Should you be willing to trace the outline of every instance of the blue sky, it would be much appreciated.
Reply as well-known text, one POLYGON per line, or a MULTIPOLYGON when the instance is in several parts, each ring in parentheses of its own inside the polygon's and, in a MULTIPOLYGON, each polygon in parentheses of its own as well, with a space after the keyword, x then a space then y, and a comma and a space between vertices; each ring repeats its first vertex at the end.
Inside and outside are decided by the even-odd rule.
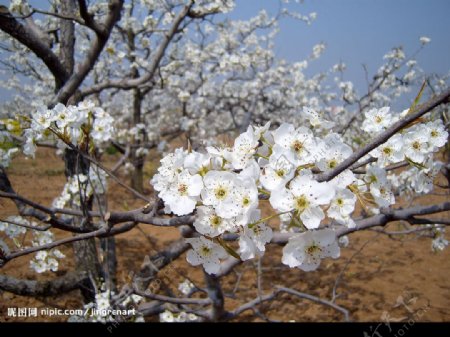
MULTIPOLYGON (((450 71, 450 0, 304 0, 302 4, 287 5, 303 14, 317 12, 317 18, 310 26, 290 18, 284 19, 280 26, 280 32, 276 42, 277 55, 290 61, 301 60, 309 55, 314 45, 322 41, 328 46, 322 57, 311 64, 311 74, 327 69, 341 60, 347 65, 346 79, 354 82, 359 90, 365 90, 365 77, 362 64, 366 64, 370 75, 374 73, 383 62, 382 56, 393 47, 402 46, 407 54, 413 54, 420 46, 419 39, 423 35, 431 38, 431 43, 426 46, 416 58, 419 64, 426 74, 436 73, 445 74, 450 71)), ((229 15, 233 18, 243 19, 251 17, 254 13, 263 8, 272 13, 277 11, 279 1, 265 0, 236 0, 237 5, 234 12, 229 15)))
MULTIPOLYGON (((304 0, 302 4, 291 4, 287 6, 305 14, 317 12, 317 19, 309 26, 296 20, 287 18, 282 21, 280 26, 281 30, 276 40, 276 51, 277 55, 290 61, 302 60, 308 56, 316 43, 323 42, 327 45, 327 49, 320 59, 311 64, 310 74, 327 69, 339 61, 346 63, 348 67, 345 80, 352 80, 360 91, 365 91, 365 82, 362 64, 366 64, 371 75, 383 63, 382 56, 393 47, 402 45, 407 54, 411 54, 420 46, 418 37, 425 36, 431 37, 431 41, 416 59, 427 74, 435 73, 444 74, 450 72, 450 0, 304 0)), ((275 13, 279 5, 278 0, 236 0, 237 5, 229 17, 237 19, 248 19, 264 8, 270 13, 275 13)), ((6 4, 10 1, 0 0, 0 4, 6 4)), ((4 93, 0 92, 0 97, 4 97, 4 93)))

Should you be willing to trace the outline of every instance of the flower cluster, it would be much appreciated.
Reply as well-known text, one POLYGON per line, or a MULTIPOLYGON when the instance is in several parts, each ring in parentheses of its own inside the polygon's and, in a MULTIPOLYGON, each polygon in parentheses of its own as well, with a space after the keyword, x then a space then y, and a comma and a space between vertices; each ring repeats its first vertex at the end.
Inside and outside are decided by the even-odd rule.
POLYGON ((66 183, 60 196, 57 197, 53 202, 53 207, 58 208, 63 208, 67 206, 81 206, 81 197, 85 200, 94 194, 102 194, 106 192, 107 184, 106 173, 95 165, 91 164, 89 171, 89 176, 82 174, 75 175, 68 178, 66 183))
MULTIPOLYGON (((6 222, 4 222, 0 221, 0 231, 3 231, 10 238, 15 238, 26 233, 26 229, 24 226, 20 226, 20 224, 25 225, 30 225, 29 220, 25 219, 20 216, 11 216, 7 217, 6 222)), ((36 223, 32 223, 33 226, 36 223)))
POLYGON ((174 313, 168 310, 163 311, 165 312, 160 313, 159 318, 160 322, 166 322, 170 323, 179 322, 194 322, 198 321, 199 317, 196 315, 192 313, 187 313, 183 311, 182 311, 178 313, 174 313))
POLYGON ((32 116, 30 123, 30 127, 24 131, 24 135, 25 141, 23 149, 24 154, 30 156, 34 156, 36 149, 36 142, 44 139, 52 134, 56 135, 59 141, 58 145, 64 148, 67 143, 76 144, 86 142, 96 144, 100 144, 111 139, 114 131, 113 124, 113 118, 100 107, 96 107, 94 103, 90 101, 84 101, 75 106, 66 106, 60 103, 50 110, 45 106, 40 106, 32 116))
MULTIPOLYGON (((32 238, 31 243, 33 247, 39 247, 50 243, 54 241, 54 234, 49 230, 35 230, 39 228, 37 223, 26 219, 20 216, 9 216, 5 222, 0 222, 0 231, 3 231, 10 238, 11 238, 17 247, 22 248, 22 242, 18 240, 21 235, 23 239, 28 231, 32 231, 32 238), (34 228, 29 230, 28 228, 34 228)), ((58 270, 58 259, 62 259, 66 257, 59 249, 55 248, 48 250, 44 250, 38 251, 30 262, 30 268, 34 270, 38 273, 42 273, 48 271, 52 271, 54 272, 58 270)), ((7 248, 6 243, 5 246, 7 248)))
MULTIPOLYGON (((38 273, 42 273, 48 271, 52 271, 54 272, 58 270, 58 259, 62 259, 66 257, 58 248, 53 248, 55 249, 38 251, 35 256, 30 262, 30 267, 38 273)), ((54 234, 48 230, 46 231, 33 231, 33 236, 32 245, 38 247, 50 243, 54 241, 54 234)))
POLYGON ((141 296, 133 294, 127 296, 119 302, 115 300, 116 293, 106 288, 104 282, 99 289, 97 289, 94 301, 84 305, 83 310, 84 315, 74 315, 69 317, 68 322, 99 322, 103 323, 120 321, 121 322, 125 321, 144 322, 143 316, 136 312, 134 317, 123 316, 121 314, 126 312, 126 308, 134 307, 143 299, 141 296), (120 318, 116 315, 121 315, 120 318))
MULTIPOLYGON (((269 123, 261 127, 249 126, 246 132, 239 135, 231 147, 206 147, 206 153, 178 149, 163 158, 157 174, 152 178, 151 183, 165 204, 165 212, 180 216, 195 213, 194 227, 200 236, 186 239, 193 249, 188 252, 186 260, 193 265, 202 265, 207 273, 216 274, 220 271, 220 262, 230 254, 234 256, 239 255, 223 239, 224 233, 238 234, 239 254, 242 261, 264 255, 265 246, 273 237, 272 229, 264 221, 279 216, 283 230, 302 233, 292 237, 283 252, 283 263, 306 270, 317 269, 321 258, 339 256, 339 247, 333 229, 320 229, 323 219, 330 218, 333 225, 356 226, 351 216, 358 200, 367 211, 377 213, 379 208, 388 207, 396 202, 385 166, 407 160, 416 170, 425 158, 429 158, 443 145, 448 134, 440 120, 408 127, 369 154, 378 161, 367 164, 364 172, 354 172, 347 169, 330 181, 318 182, 314 173, 332 170, 353 153, 353 149, 336 133, 329 131, 325 137, 319 136, 306 126, 297 127, 285 122, 271 132, 269 123), (265 196, 276 213, 261 219, 260 196, 265 196)), ((389 108, 368 111, 363 126, 367 132, 379 132, 391 125, 399 116, 394 117, 389 108)), ((334 126, 312 109, 306 108, 302 111, 312 127, 319 125, 328 129, 334 126)))

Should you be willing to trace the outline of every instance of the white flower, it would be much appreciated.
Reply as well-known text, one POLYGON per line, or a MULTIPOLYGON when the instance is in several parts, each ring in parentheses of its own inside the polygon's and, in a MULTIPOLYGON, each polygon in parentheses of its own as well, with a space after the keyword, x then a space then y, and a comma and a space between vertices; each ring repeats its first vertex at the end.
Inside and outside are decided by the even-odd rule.
POLYGON ((445 129, 445 127, 441 119, 438 119, 434 121, 426 124, 425 123, 425 127, 428 132, 429 136, 428 140, 430 145, 431 145, 431 149, 434 153, 437 149, 445 145, 448 139, 448 133, 445 129))
POLYGON ((282 263, 287 265, 292 268, 297 267, 305 271, 311 271, 317 269, 320 264, 321 259, 327 257, 338 258, 340 255, 340 249, 336 240, 336 235, 334 231, 330 229, 322 229, 324 230, 308 231, 295 235, 289 239, 288 243, 283 249, 282 263))
POLYGON ((363 130, 369 133, 378 133, 382 131, 388 127, 392 124, 392 116, 389 111, 390 111, 390 107, 384 107, 380 109, 371 109, 365 113, 365 119, 362 125, 363 130))
POLYGON ((292 124, 284 123, 273 132, 273 136, 275 144, 274 147, 274 152, 281 151, 276 147, 280 147, 285 150, 284 153, 285 157, 295 166, 303 165, 313 161, 311 153, 314 153, 315 149, 315 143, 312 131, 304 127, 300 127, 296 130, 292 124))
MULTIPOLYGON (((6 222, 0 222, 0 231, 4 231, 8 237, 13 238, 19 237, 18 236, 26 233, 26 229, 25 227, 16 225, 12 223, 6 222)), ((10 216, 5 220, 17 223, 26 225, 30 225, 29 221, 19 216, 10 216)))
POLYGON ((374 200, 378 205, 380 207, 387 207, 395 202, 395 197, 392 191, 391 192, 391 187, 386 175, 386 171, 383 169, 376 166, 373 166, 368 169, 366 174, 365 179, 369 184, 369 188, 374 200))
POLYGON ((345 247, 344 248, 348 246, 349 244, 349 239, 347 235, 345 235, 340 237, 339 237, 338 241, 338 245, 341 247, 345 247))
POLYGON ((412 167, 410 172, 412 173, 410 178, 411 186, 416 193, 428 193, 432 191, 434 187, 433 183, 436 176, 440 171, 444 163, 437 161, 433 162, 431 157, 423 163, 426 168, 422 168, 420 169, 416 167, 412 167))
POLYGON ((432 40, 429 37, 423 36, 422 37, 421 36, 419 40, 420 42, 420 43, 424 45, 429 43, 432 40))
POLYGON ((184 166, 191 174, 195 174, 206 175, 207 171, 211 169, 211 165, 213 161, 209 154, 204 154, 194 151, 186 155, 184 159, 184 166))
POLYGON ((378 165, 383 166, 393 163, 401 162, 404 158, 403 145, 403 139, 401 134, 397 134, 392 137, 386 142, 381 145, 370 152, 370 155, 378 159, 377 162, 378 165))
POLYGON ((38 107, 37 111, 33 114, 32 119, 32 121, 31 128, 37 131, 42 131, 48 128, 53 121, 54 119, 52 113, 52 111, 47 109, 48 108, 44 105, 38 107))
POLYGON ((318 161, 317 165, 320 170, 325 171, 330 170, 336 167, 339 163, 343 161, 353 153, 352 149, 342 141, 340 136, 335 133, 331 133, 326 136, 323 142, 321 152, 317 151, 323 157, 318 161))
POLYGON ((338 221, 339 223, 347 225, 349 227, 354 227, 355 225, 354 221, 348 216, 354 211, 356 200, 356 196, 352 192, 347 189, 338 189, 335 196, 331 202, 329 207, 327 211, 328 216, 338 221))
POLYGON ((242 180, 240 176, 237 180, 238 184, 235 189, 234 198, 236 202, 236 206, 239 210, 238 209, 238 214, 248 215, 253 209, 257 208, 258 204, 258 192, 257 187, 254 180, 250 179, 243 179, 242 180))
POLYGON ((112 138, 114 130, 113 124, 114 120, 111 116, 102 109, 98 107, 94 109, 95 119, 93 125, 91 133, 91 137, 96 141, 100 143, 109 141, 112 138))
POLYGON ((435 231, 435 237, 433 241, 432 242, 432 250, 435 252, 442 251, 449 245, 449 241, 445 239, 445 228, 436 228, 435 231))
POLYGON ((69 124, 75 120, 75 119, 72 114, 68 110, 64 104, 58 103, 53 109, 52 108, 53 112, 54 119, 58 128, 62 130, 69 124))
POLYGON ((191 95, 190 94, 188 91, 180 91, 178 94, 178 99, 182 102, 184 103, 188 101, 191 95))
POLYGON ((159 195, 170 211, 177 215, 185 215, 190 213, 194 210, 203 186, 201 175, 191 175, 187 170, 183 170, 176 176, 175 180, 170 184, 168 188, 160 192, 159 195))
POLYGON ((156 191, 162 191, 168 189, 170 185, 175 179, 178 173, 182 171, 182 167, 186 156, 188 152, 181 148, 177 148, 174 152, 167 155, 160 160, 161 165, 158 169, 158 173, 154 175, 150 182, 153 186, 156 191))
POLYGON ((236 139, 233 147, 232 156, 232 165, 234 169, 241 169, 245 168, 252 157, 255 153, 258 145, 258 136, 254 132, 253 127, 250 125, 247 130, 247 131, 239 135, 236 139))
POLYGON ((194 248, 187 252, 187 260, 191 265, 196 266, 202 264, 205 271, 209 274, 215 274, 219 272, 220 268, 220 259, 225 259, 228 255, 223 247, 203 237, 197 238, 189 238, 185 240, 194 248))
POLYGON ((406 157, 417 163, 421 163, 425 160, 426 156, 430 150, 428 142, 429 138, 429 135, 425 127, 422 126, 414 130, 409 132, 404 135, 404 152, 406 157))
POLYGON ((213 207, 207 206, 198 206, 197 209, 197 213, 196 218, 193 224, 197 232, 201 234, 206 235, 210 237, 215 237, 227 231, 233 231, 236 224, 233 219, 226 219, 218 216, 213 207))
POLYGON ((265 166, 261 174, 260 180, 263 187, 269 191, 272 191, 278 188, 285 186, 294 176, 296 168, 283 154, 283 152, 273 153, 269 159, 269 163, 265 166))
POLYGON ((327 205, 334 196, 335 192, 333 186, 327 182, 321 183, 314 180, 310 171, 302 171, 303 175, 299 175, 290 182, 289 189, 283 188, 285 187, 273 191, 269 199, 272 207, 282 212, 295 211, 300 217, 306 227, 310 229, 317 228, 322 220, 325 216, 319 205, 327 205))
POLYGON ((179 284, 178 289, 180 292, 187 296, 188 295, 190 294, 195 287, 195 286, 189 279, 185 279, 182 283, 179 284))
POLYGON ((314 110, 310 108, 306 107, 303 107, 302 114, 310 123, 313 127, 318 128, 328 129, 332 128, 335 124, 336 123, 328 121, 324 119, 323 119, 321 115, 314 110))
POLYGON ((351 170, 347 169, 342 172, 328 183, 332 184, 336 188, 341 188, 341 189, 345 188, 350 185, 357 180, 354 174, 351 170))
POLYGON ((258 222, 260 217, 260 210, 254 210, 251 219, 251 223, 247 226, 245 226, 243 232, 239 238, 239 250, 240 256, 243 261, 254 258, 256 256, 263 256, 265 249, 265 244, 270 242, 273 236, 272 229, 264 223, 258 222))
POLYGON ((238 206, 235 198, 236 194, 236 186, 240 185, 237 179, 237 175, 233 173, 224 171, 216 171, 212 170, 207 173, 203 179, 205 187, 201 192, 203 204, 211 206, 215 208, 218 215, 223 218, 231 218, 236 216, 241 212, 241 207, 238 206))

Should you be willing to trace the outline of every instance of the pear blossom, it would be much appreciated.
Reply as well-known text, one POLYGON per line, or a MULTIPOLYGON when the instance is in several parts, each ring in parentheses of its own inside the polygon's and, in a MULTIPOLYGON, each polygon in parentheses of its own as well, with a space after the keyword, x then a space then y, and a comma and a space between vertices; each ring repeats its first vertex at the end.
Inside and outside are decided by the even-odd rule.
POLYGON ((370 155, 377 158, 377 164, 381 166, 385 166, 392 163, 396 163, 401 161, 404 159, 403 138, 401 134, 397 134, 392 137, 386 142, 381 145, 370 152, 370 155))
POLYGON ((158 173, 154 175, 150 182, 155 190, 160 192, 167 189, 170 185, 175 179, 177 175, 182 169, 185 158, 188 152, 178 147, 174 152, 167 155, 160 160, 161 165, 158 169, 158 173))
POLYGON ((445 129, 445 127, 441 119, 437 119, 437 120, 425 124, 425 128, 427 131, 429 135, 429 137, 428 141, 433 152, 437 151, 439 148, 445 145, 448 139, 448 133, 445 129))
POLYGON ((297 267, 305 271, 311 271, 318 268, 322 259, 326 257, 331 257, 335 259, 340 256, 340 249, 337 241, 335 232, 330 229, 324 229, 322 230, 318 230, 308 231, 292 236, 286 245, 283 249, 282 263, 292 268, 297 267))
POLYGON ((435 252, 443 251, 449 244, 449 241, 445 239, 445 228, 435 228, 434 232, 435 236, 435 237, 432 242, 432 250, 435 252))
POLYGON ((318 128, 328 129, 332 128, 335 124, 334 122, 328 121, 322 118, 322 117, 319 113, 312 109, 307 107, 303 107, 302 114, 309 122, 313 127, 318 128))
POLYGON ((297 166, 306 164, 312 161, 312 154, 315 150, 315 143, 312 131, 304 127, 294 128, 293 124, 283 123, 278 129, 273 132, 273 136, 275 144, 274 147, 274 152, 277 152, 283 149, 285 157, 294 165, 297 166), (282 149, 277 149, 278 146, 282 149))
POLYGON ((241 169, 245 168, 252 157, 256 153, 256 149, 259 143, 259 138, 254 132, 254 128, 250 125, 247 130, 247 131, 239 135, 236 139, 233 147, 232 156, 232 164, 234 169, 241 169))
POLYGON ((318 168, 323 171, 331 170, 336 167, 339 163, 343 161, 353 153, 351 147, 347 145, 342 141, 340 136, 335 133, 331 133, 326 136, 323 141, 322 146, 323 147, 320 152, 321 158, 317 163, 318 168))
POLYGON ((244 226, 244 230, 241 234, 239 238, 239 250, 240 256, 243 261, 254 258, 256 256, 263 256, 265 249, 265 244, 270 242, 273 236, 272 229, 263 222, 259 222, 260 214, 260 210, 253 211, 248 225, 244 226))
POLYGON ((6 235, 11 238, 15 238, 26 233, 26 229, 25 227, 14 224, 15 223, 23 224, 27 225, 31 225, 28 220, 25 219, 20 216, 9 216, 6 220, 11 222, 4 222, 0 221, 0 231, 4 231, 6 235))
POLYGON ((294 176, 296 168, 284 155, 282 151, 276 152, 278 153, 273 153, 269 159, 269 163, 264 167, 260 177, 260 180, 263 187, 269 191, 272 191, 276 189, 286 185, 294 176))
POLYGON ((382 131, 388 127, 392 124, 392 116, 390 112, 390 107, 384 107, 380 109, 371 109, 365 113, 365 119, 361 127, 365 131, 369 133, 378 133, 382 131))
POLYGON ((178 216, 189 214, 194 210, 203 187, 203 182, 201 176, 197 174, 195 175, 191 175, 188 170, 185 169, 176 175, 175 179, 170 184, 167 188, 160 192, 159 195, 164 202, 167 208, 166 212, 172 212, 178 216))
POLYGON ((419 38, 420 42, 420 43, 424 45, 430 43, 431 39, 429 37, 423 36, 419 38))
POLYGON ((183 166, 192 174, 196 174, 205 175, 207 171, 211 169, 211 164, 212 166, 213 161, 210 155, 197 152, 194 151, 188 154, 187 154, 184 160, 183 166))
POLYGON ((282 212, 295 211, 308 229, 312 229, 317 228, 325 216, 323 211, 320 206, 328 204, 333 198, 335 193, 333 185, 325 182, 321 183, 314 180, 310 171, 302 171, 303 174, 296 177, 289 184, 289 188, 282 187, 282 188, 272 191, 269 201, 274 208, 282 212))
POLYGON ((178 289, 181 293, 185 295, 189 295, 196 287, 195 286, 189 279, 185 279, 182 283, 179 284, 178 289))
POLYGON ((203 204, 206 205, 213 206, 220 217, 227 218, 231 218, 237 216, 241 210, 241 205, 239 205, 235 199, 236 189, 239 183, 237 175, 231 172, 223 171, 219 171, 211 170, 204 177, 204 184, 205 188, 201 190, 201 196, 203 204))
POLYGON ((354 227, 355 225, 354 221, 351 219, 350 214, 355 210, 356 196, 352 192, 347 189, 336 189, 336 193, 333 199, 330 204, 330 206, 327 211, 327 215, 342 224, 344 224, 350 227, 354 227))
POLYGON ((416 128, 415 132, 409 132, 405 134, 403 138, 404 140, 404 150, 405 156, 412 160, 412 161, 417 163, 421 163, 425 160, 427 155, 430 150, 430 146, 428 142, 430 137, 425 127, 421 126, 421 127, 416 128))
POLYGON ((187 252, 187 260, 191 265, 196 266, 201 264, 205 270, 208 274, 215 274, 219 272, 220 268, 220 259, 225 259, 228 255, 223 247, 203 237, 193 238, 184 239, 194 248, 187 252))
POLYGON ((226 219, 218 216, 213 207, 208 206, 198 206, 196 218, 193 225, 198 233, 211 237, 215 237, 227 231, 234 231, 236 226, 236 221, 233 219, 226 219))
POLYGON ((370 192, 373 197, 375 202, 377 203, 379 207, 387 207, 395 203, 395 197, 391 189, 391 186, 387 177, 385 170, 376 166, 373 166, 368 169, 366 174, 365 179, 369 184, 369 188, 370 192))
POLYGON ((410 174, 409 178, 411 187, 415 192, 420 194, 423 193, 430 193, 433 189, 433 183, 435 178, 439 173, 443 165, 443 163, 439 161, 435 161, 427 160, 424 164, 425 168, 411 167, 410 174))

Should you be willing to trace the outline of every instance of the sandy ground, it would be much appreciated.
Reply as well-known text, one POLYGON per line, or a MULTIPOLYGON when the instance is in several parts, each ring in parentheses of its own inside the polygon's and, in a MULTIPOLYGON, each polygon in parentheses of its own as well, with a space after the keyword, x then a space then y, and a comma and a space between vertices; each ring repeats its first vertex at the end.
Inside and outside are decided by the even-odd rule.
MULTIPOLYGON (((335 286, 338 296, 335 303, 349 310, 351 319, 355 321, 374 321, 386 319, 390 321, 450 321, 450 249, 437 253, 431 252, 431 238, 415 236, 390 237, 373 231, 351 234, 349 247, 341 249, 341 257, 337 260, 325 259, 317 271, 307 273, 297 269, 290 269, 281 264, 281 247, 271 245, 262 260, 261 293, 270 293, 274 285, 281 285, 330 300, 335 286)), ((8 170, 10 178, 17 192, 37 202, 49 205, 60 192, 64 184, 62 161, 49 149, 40 150, 36 160, 28 160, 22 157, 17 158, 8 170)), ((137 271, 145 255, 165 246, 179 237, 178 230, 157 228, 147 225, 141 225, 131 231, 117 236, 119 268, 118 277, 121 286, 128 281, 130 271, 137 271)), ((319 321, 342 321, 343 315, 331 308, 284 294, 273 301, 259 306, 259 311, 272 320, 319 321)), ((78 290, 61 296, 35 299, 0 291, 0 322, 11 321, 63 321, 68 318, 63 316, 47 317, 43 316, 23 318, 8 317, 6 309, 14 307, 61 308, 82 308, 81 297, 78 290)), ((226 296, 226 308, 230 310, 258 296, 256 262, 248 262, 237 267, 235 271, 223 279, 223 289, 226 296)), ((175 293, 178 285, 187 276, 202 287, 203 279, 201 270, 187 265, 184 254, 161 279, 175 293)), ((48 272, 38 275, 29 268, 30 255, 10 262, 0 270, 0 274, 33 280, 52 279, 54 273, 48 272)), ((142 201, 136 200, 120 187, 111 183, 109 194, 110 209, 123 210, 132 209, 143 205, 142 201)), ((61 248, 68 258, 63 260, 56 275, 61 275, 74 269, 72 247, 68 245, 61 248)), ((13 203, 8 200, 0 199, 0 218, 16 213, 13 203)), ((448 200, 448 196, 429 196, 419 199, 422 204, 448 200)), ((247 311, 240 317, 239 321, 262 321, 251 311, 247 311)), ((151 175, 155 165, 150 163, 146 169, 146 182, 151 175)), ((392 223, 386 229, 398 230, 400 224, 392 223)), ((58 239, 70 235, 56 230, 58 239)), ((112 164, 116 157, 109 157, 112 164)))

